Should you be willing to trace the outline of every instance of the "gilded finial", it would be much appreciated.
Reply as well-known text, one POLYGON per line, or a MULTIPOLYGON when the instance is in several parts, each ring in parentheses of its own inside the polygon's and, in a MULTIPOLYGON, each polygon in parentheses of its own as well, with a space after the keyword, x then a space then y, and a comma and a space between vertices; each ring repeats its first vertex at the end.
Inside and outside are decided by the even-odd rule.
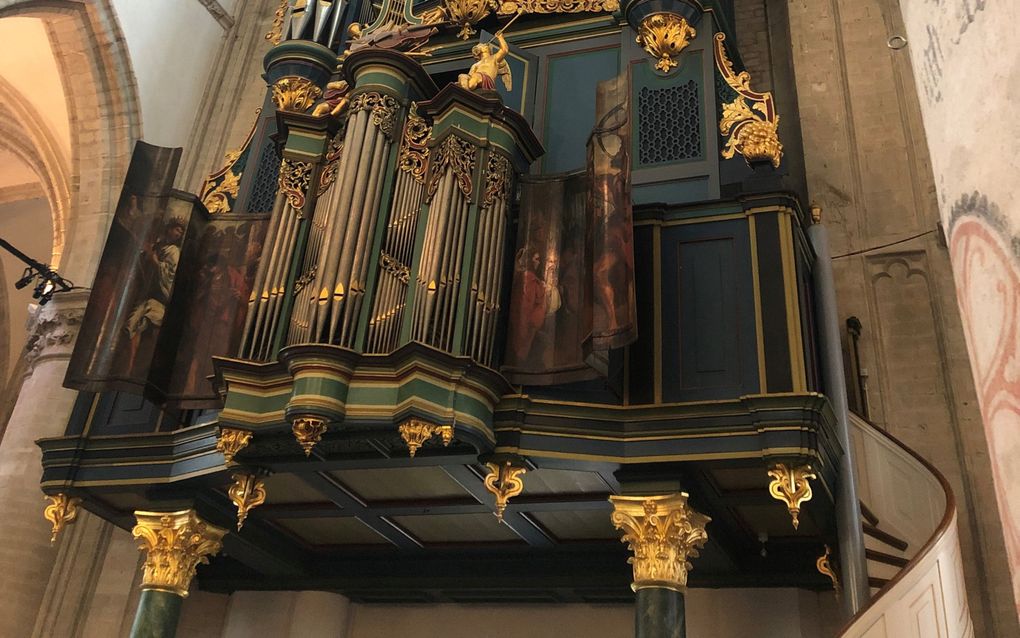
POLYGON ((252 437, 252 432, 235 428, 221 427, 217 439, 216 450, 223 454, 225 461, 229 464, 233 463, 235 455, 248 445, 252 437))
POLYGON ((81 498, 71 497, 63 493, 59 493, 54 495, 44 495, 44 499, 51 501, 44 511, 44 516, 52 525, 51 544, 55 543, 59 534, 65 527, 76 519, 81 498))
POLYGON ((442 438, 444 447, 448 447, 452 441, 454 433, 453 425, 436 425, 417 418, 411 418, 397 426, 398 430, 408 449, 410 458, 414 458, 418 450, 429 440, 438 434, 442 438))
POLYGON ((292 425, 292 431, 297 441, 304 451, 306 457, 309 457, 315 445, 320 442, 327 428, 326 423, 323 419, 309 416, 294 418, 292 425))
POLYGON ((808 501, 812 498, 812 489, 808 480, 818 478, 809 465, 790 467, 785 464, 778 463, 768 470, 768 474, 772 479, 769 486, 769 491, 772 497, 786 504, 792 519, 792 523, 795 530, 799 528, 799 514, 801 510, 801 504, 808 501))
POLYGON ((496 509, 494 513, 498 520, 502 521, 509 499, 522 493, 524 485, 522 475, 526 472, 526 468, 512 465, 510 461, 499 463, 490 462, 486 464, 490 471, 484 480, 484 487, 495 496, 495 503, 496 509))
POLYGON ((834 589, 837 593, 840 591, 840 584, 837 576, 831 564, 830 558, 831 550, 829 546, 825 544, 824 548, 824 552, 816 561, 816 569, 822 574, 828 577, 832 582, 834 589))
POLYGON ((813 204, 810 209, 811 216, 811 220, 813 224, 817 224, 821 223, 822 219, 822 207, 816 204, 813 204))
POLYGON ((237 508, 237 530, 240 531, 247 517, 250 510, 265 502, 267 495, 263 481, 253 474, 247 473, 236 473, 231 476, 234 482, 228 490, 228 495, 237 508))

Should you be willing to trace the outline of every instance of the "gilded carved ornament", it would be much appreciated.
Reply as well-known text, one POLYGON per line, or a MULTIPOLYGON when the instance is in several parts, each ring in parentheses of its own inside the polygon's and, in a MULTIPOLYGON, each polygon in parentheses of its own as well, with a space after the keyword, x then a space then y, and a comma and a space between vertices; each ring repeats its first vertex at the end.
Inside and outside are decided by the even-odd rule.
POLYGON ((456 180, 456 184, 465 197, 470 198, 473 190, 472 177, 476 165, 477 149, 474 145, 453 134, 447 136, 434 152, 431 167, 432 174, 427 186, 426 202, 430 202, 438 190, 439 183, 447 167, 451 170, 456 180))
POLYGON ((523 475, 526 471, 526 468, 512 465, 511 461, 504 461, 500 463, 490 462, 486 464, 489 470, 484 480, 484 487, 495 496, 495 514, 498 520, 502 521, 509 499, 522 493, 523 489, 523 475))
POLYGON ((465 41, 476 32, 473 26, 494 12, 500 16, 508 16, 518 14, 547 14, 616 12, 620 7, 618 0, 445 0, 441 4, 420 14, 422 24, 437 24, 449 22, 461 27, 458 36, 465 41))
POLYGON ((252 437, 252 432, 235 428, 221 427, 217 439, 216 450, 223 454, 225 460, 228 464, 233 463, 235 455, 248 445, 252 437))
POLYGON ((66 494, 61 493, 53 495, 45 495, 43 499, 51 501, 44 510, 44 518, 51 523, 52 527, 50 542, 55 543, 59 534, 68 524, 73 523, 77 516, 79 505, 82 499, 75 497, 70 497, 66 494))
POLYGON ((237 530, 240 531, 247 517, 250 510, 265 502, 267 495, 264 482, 255 475, 250 473, 234 473, 231 478, 235 482, 228 488, 228 495, 237 509, 237 530))
POLYGON ((371 122, 389 139, 393 139, 393 128, 399 104, 393 97, 376 92, 369 91, 360 93, 352 99, 349 109, 352 115, 362 110, 371 111, 371 122))
POLYGON ((838 593, 841 589, 839 581, 830 561, 831 550, 829 546, 825 544, 824 548, 824 552, 816 561, 816 569, 822 574, 828 577, 832 582, 835 591, 838 593))
POLYGON ((493 204, 495 200, 509 201, 511 194, 514 173, 510 161, 503 155, 499 153, 490 153, 487 163, 485 187, 482 204, 483 208, 487 208, 493 204))
POLYGON ((610 519, 616 528, 625 531, 621 541, 627 543, 634 556, 627 561, 632 565, 634 580, 631 588, 635 591, 645 588, 664 588, 682 592, 686 589, 689 570, 693 567, 689 560, 699 555, 698 551, 707 540, 706 526, 710 518, 693 510, 687 502, 688 494, 681 492, 659 496, 609 496, 614 509, 610 519))
POLYGON ((327 429, 326 421, 320 418, 319 417, 298 417, 293 420, 292 427, 292 431, 297 441, 304 451, 306 457, 310 457, 312 451, 315 445, 320 442, 327 429))
POLYGON ((801 504, 812 499, 812 491, 809 481, 817 477, 810 465, 792 467, 779 463, 767 471, 772 480, 769 485, 769 492, 772 497, 786 504, 791 516, 794 529, 799 529, 799 514, 801 510, 801 504))
POLYGON ((289 112, 304 113, 311 109, 316 102, 322 95, 322 90, 311 81, 306 78, 297 76, 286 76, 276 81, 272 87, 272 98, 277 110, 289 112))
POLYGON ((401 170, 408 173, 419 183, 424 183, 426 173, 428 168, 429 152, 426 143, 431 132, 431 128, 417 112, 417 103, 412 101, 405 124, 398 160, 398 165, 401 170))
POLYGON ((272 42, 274 45, 278 45, 282 40, 283 36, 283 26, 288 9, 290 0, 280 0, 279 5, 275 11, 271 30, 265 35, 265 39, 272 42))
POLYGON ((636 40, 637 44, 643 47, 645 51, 658 60, 655 66, 660 71, 667 72, 677 66, 677 58, 696 35, 696 31, 687 21, 684 17, 671 13, 655 13, 647 16, 640 23, 636 40))
POLYGON ((139 511, 135 512, 137 524, 132 531, 134 538, 140 541, 139 549, 147 552, 143 568, 142 589, 169 592, 185 598, 198 564, 208 564, 208 556, 219 553, 222 538, 227 531, 202 521, 192 509, 168 513, 139 511))
POLYGON ((399 425, 398 430, 408 449, 410 457, 414 458, 418 450, 429 440, 438 434, 441 438, 445 447, 449 446, 453 439, 454 429, 452 425, 436 425, 417 418, 411 418, 399 425))
POLYGON ((244 170, 235 170, 236 163, 245 150, 250 144, 254 136, 262 109, 261 107, 255 110, 255 120, 245 140, 239 149, 229 151, 225 155, 225 165, 207 177, 200 191, 200 199, 210 214, 230 212, 234 201, 238 195, 240 180, 244 170))
POLYGON ((723 113, 719 123, 720 133, 729 138, 720 154, 726 159, 732 158, 739 152, 747 162, 768 161, 777 169, 780 165, 783 147, 778 137, 778 127, 779 119, 771 92, 758 93, 750 89, 750 75, 746 70, 736 74, 724 48, 725 33, 717 33, 715 37, 715 58, 717 69, 730 87, 738 94, 735 100, 722 106, 723 113))
POLYGON ((325 163, 319 179, 319 183, 317 191, 317 196, 322 196, 335 181, 337 176, 344 145, 344 132, 340 131, 331 141, 325 157, 325 163))
POLYGON ((279 175, 279 188, 286 197, 289 204, 299 212, 303 209, 311 180, 314 167, 312 163, 283 158, 279 175))

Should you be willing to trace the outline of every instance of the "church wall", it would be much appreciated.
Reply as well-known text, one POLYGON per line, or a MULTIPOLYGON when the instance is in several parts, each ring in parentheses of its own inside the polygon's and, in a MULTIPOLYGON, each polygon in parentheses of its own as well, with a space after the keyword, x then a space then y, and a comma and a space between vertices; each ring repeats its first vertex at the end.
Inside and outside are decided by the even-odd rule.
MULTIPOLYGON (((1016 636, 1016 625, 1002 614, 1012 604, 1008 571, 1000 558, 1004 548, 998 513, 985 506, 995 495, 987 469, 987 453, 952 283, 948 252, 940 237, 938 207, 908 52, 889 48, 888 38, 904 31, 897 3, 892 0, 788 0, 788 25, 776 25, 778 0, 755 0, 752 5, 764 4, 775 47, 778 26, 785 26, 792 44, 809 201, 821 206, 829 230, 840 317, 858 316, 864 327, 860 344, 862 365, 866 369, 871 420, 921 453, 949 478, 957 499, 967 581, 977 635, 1016 636)), ((763 28, 752 20, 738 17, 738 39, 755 42, 759 36, 741 35, 739 29, 763 28)))
POLYGON ((112 0, 126 42, 138 88, 144 141, 163 146, 184 146, 192 128, 218 46, 226 28, 205 5, 197 0, 182 2, 178 0, 112 0))
MULTIPOLYGON (((1020 248, 1020 186, 1016 185, 1020 166, 1013 144, 1019 129, 1012 99, 1020 80, 1020 63, 1014 30, 1020 13, 1016 2, 977 0, 903 0, 901 5, 932 164, 942 222, 946 229, 961 313, 984 422, 999 513, 1002 518, 1007 561, 1012 573, 1013 612, 1020 611, 1020 473, 1016 461, 1020 452, 1020 248)), ((1009 616, 1010 608, 1001 600, 996 612, 1009 616)))
MULTIPOLYGON (((602 638, 633 638, 634 611, 631 605, 489 605, 471 604, 389 605, 347 604, 343 596, 322 592, 239 592, 229 596, 199 593, 186 601, 177 638, 231 638, 258 634, 284 638, 376 638, 380 636, 400 636, 404 638, 559 638, 566 636, 588 636, 602 638), (215 612, 226 607, 226 620, 220 630, 215 612)), ((690 589, 686 598, 688 635, 721 638, 759 636, 774 638, 820 638, 834 635, 837 602, 831 592, 819 593, 793 589, 690 589)))

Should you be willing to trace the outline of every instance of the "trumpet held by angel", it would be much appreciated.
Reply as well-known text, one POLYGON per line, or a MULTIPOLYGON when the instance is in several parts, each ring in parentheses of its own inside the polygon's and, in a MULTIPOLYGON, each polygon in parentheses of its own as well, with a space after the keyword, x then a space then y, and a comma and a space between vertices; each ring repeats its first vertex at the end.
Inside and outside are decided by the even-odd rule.
POLYGON ((509 47, 502 33, 497 33, 494 38, 497 46, 492 43, 479 43, 472 48, 472 54, 476 60, 467 73, 458 75, 458 84, 463 88, 473 91, 495 91, 497 76, 502 82, 507 91, 512 90, 512 80, 511 71, 505 59, 509 51, 509 47))

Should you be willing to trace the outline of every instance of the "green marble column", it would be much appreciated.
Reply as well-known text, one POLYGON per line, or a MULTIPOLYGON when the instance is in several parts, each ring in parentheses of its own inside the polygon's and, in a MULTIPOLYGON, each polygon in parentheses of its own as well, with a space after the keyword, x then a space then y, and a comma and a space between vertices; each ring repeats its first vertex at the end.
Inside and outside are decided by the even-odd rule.
POLYGON ((635 638, 686 638, 684 593, 686 589, 690 558, 698 557, 698 551, 707 540, 706 525, 712 519, 693 510, 687 503, 688 495, 682 491, 669 494, 642 496, 610 496, 614 509, 611 518, 613 525, 624 532, 622 539, 634 553, 632 561, 634 580, 632 586, 636 594, 635 605, 635 638))
POLYGON ((635 610, 635 638, 686 638, 685 619, 685 604, 684 595, 680 592, 664 588, 643 588, 636 591, 635 610))
POLYGON ((176 594, 163 591, 151 590, 144 590, 141 594, 140 600, 130 635, 131 638, 175 638, 183 598, 176 594))
POLYGON ((191 509, 172 512, 135 511, 136 524, 132 531, 133 536, 141 542, 140 549, 147 553, 143 568, 142 592, 130 636, 134 638, 175 638, 183 600, 187 595, 198 564, 208 562, 208 557, 219 553, 226 530, 206 523, 191 509))

